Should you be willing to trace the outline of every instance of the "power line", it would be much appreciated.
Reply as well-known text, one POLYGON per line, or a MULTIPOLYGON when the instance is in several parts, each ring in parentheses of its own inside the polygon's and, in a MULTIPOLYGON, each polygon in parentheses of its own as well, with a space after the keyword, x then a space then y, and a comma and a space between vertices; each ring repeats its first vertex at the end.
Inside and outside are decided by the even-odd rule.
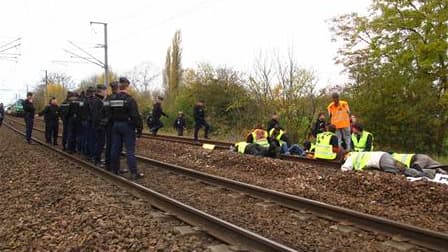
POLYGON ((104 63, 100 60, 95 57, 90 53, 77 45, 73 42, 71 41, 67 41, 71 44, 78 49, 86 54, 92 58, 90 59, 92 59, 96 60, 99 64, 103 64, 104 66, 104 63))
POLYGON ((0 45, 0 49, 10 45, 17 42, 21 42, 19 41, 23 38, 20 37, 18 38, 13 40, 2 45, 0 45))

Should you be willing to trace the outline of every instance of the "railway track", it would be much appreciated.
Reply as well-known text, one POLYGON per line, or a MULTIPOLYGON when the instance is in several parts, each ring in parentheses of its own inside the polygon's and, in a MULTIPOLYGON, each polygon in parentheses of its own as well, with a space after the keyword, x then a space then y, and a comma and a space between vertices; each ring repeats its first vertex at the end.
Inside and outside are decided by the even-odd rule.
POLYGON ((437 232, 405 224, 379 217, 358 212, 352 210, 331 205, 284 193, 279 192, 248 184, 213 175, 151 159, 141 156, 137 156, 138 160, 146 163, 152 166, 168 170, 174 173, 180 174, 202 181, 208 184, 219 186, 235 191, 256 197, 265 201, 273 202, 284 207, 302 212, 305 211, 322 218, 333 220, 343 223, 347 223, 363 230, 384 234, 390 237, 398 236, 403 240, 416 245, 427 248, 441 251, 445 251, 448 246, 448 235, 445 233, 437 232))
MULTIPOLYGON (((216 217, 194 208, 139 184, 120 176, 115 175, 95 166, 88 162, 78 157, 66 153, 59 149, 45 143, 45 142, 33 137, 33 141, 85 167, 90 171, 112 183, 132 193, 149 200, 152 206, 163 211, 175 216, 182 221, 189 224, 200 228, 212 236, 224 242, 241 247, 250 251, 297 251, 294 249, 276 242, 250 231, 216 217)), ((15 128, 7 122, 4 125, 18 134, 24 135, 21 131, 15 128)))
MULTIPOLYGON (((210 144, 215 146, 215 149, 222 150, 229 150, 234 143, 216 140, 206 139, 200 138, 199 141, 194 141, 194 139, 188 137, 184 137, 168 135, 158 135, 154 136, 149 133, 143 133, 142 136, 143 139, 150 139, 163 141, 184 144, 196 146, 201 146, 204 144, 210 144)), ((301 157, 292 155, 288 156, 284 155, 280 155, 280 159, 289 161, 305 163, 323 166, 339 169, 341 165, 341 161, 329 161, 316 159, 305 157, 301 157)), ((37 119, 42 122, 42 119, 37 119)))

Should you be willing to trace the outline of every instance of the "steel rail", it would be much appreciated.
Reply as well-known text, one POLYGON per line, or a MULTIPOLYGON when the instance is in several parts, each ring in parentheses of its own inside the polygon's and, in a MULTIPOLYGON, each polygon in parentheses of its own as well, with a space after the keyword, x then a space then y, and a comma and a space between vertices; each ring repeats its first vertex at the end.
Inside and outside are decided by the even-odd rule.
MULTIPOLYGON (((206 213, 162 194, 125 178, 111 173, 99 168, 88 162, 47 144, 40 140, 33 137, 33 141, 49 149, 86 167, 91 171, 103 178, 135 194, 137 194, 149 200, 151 205, 157 208, 174 215, 179 219, 191 225, 199 227, 206 232, 217 239, 233 245, 241 246, 252 251, 286 251, 291 252, 297 250, 281 244, 255 233, 206 213)), ((24 133, 16 129, 5 121, 4 125, 15 132, 24 135, 24 133)))

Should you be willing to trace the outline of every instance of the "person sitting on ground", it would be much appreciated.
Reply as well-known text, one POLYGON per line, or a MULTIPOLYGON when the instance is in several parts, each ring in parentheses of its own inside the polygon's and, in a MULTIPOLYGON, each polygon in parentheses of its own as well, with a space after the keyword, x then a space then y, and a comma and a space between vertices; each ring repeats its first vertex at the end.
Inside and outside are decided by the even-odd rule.
POLYGON ((274 125, 280 125, 279 120, 278 114, 277 113, 273 113, 271 119, 267 124, 267 127, 266 128, 268 132, 273 128, 276 126, 274 125))
MULTIPOLYGON (((246 141, 248 143, 252 144, 256 144, 268 150, 267 152, 264 152, 263 156, 273 157, 275 158, 280 156, 280 147, 276 141, 270 141, 270 139, 268 133, 263 127, 261 124, 255 126, 254 130, 247 136, 246 141)), ((253 148, 255 147, 250 146, 253 148)))
POLYGON ((314 125, 313 129, 312 130, 312 135, 313 137, 317 137, 317 134, 322 133, 325 131, 326 127, 325 117, 325 113, 321 112, 320 112, 318 116, 318 118, 314 125))
POLYGON ((362 125, 358 123, 356 123, 352 125, 353 132, 351 138, 351 149, 358 152, 359 151, 363 152, 364 151, 373 151, 373 141, 374 139, 372 134, 364 129, 362 125))
POLYGON ((268 133, 263 127, 260 123, 259 125, 256 125, 253 131, 247 136, 246 141, 248 143, 254 143, 259 145, 263 147, 269 147, 269 142, 268 137, 269 137, 268 133))
POLYGON ((236 148, 232 149, 237 152, 242 154, 246 154, 258 156, 269 156, 269 148, 263 147, 257 144, 252 143, 248 143, 243 141, 244 142, 239 142, 235 143, 234 147, 236 148))
POLYGON ((285 131, 281 129, 280 125, 277 124, 271 129, 269 133, 270 141, 276 141, 278 146, 280 146, 281 152, 281 154, 288 155, 298 155, 300 156, 304 154, 304 151, 299 145, 295 144, 288 146, 288 137, 285 132, 285 131))
POLYGON ((324 132, 317 135, 316 139, 316 143, 314 149, 314 158, 318 159, 331 160, 339 159, 343 153, 342 149, 340 147, 339 143, 338 138, 335 133, 337 128, 331 124, 327 126, 327 131, 324 132))

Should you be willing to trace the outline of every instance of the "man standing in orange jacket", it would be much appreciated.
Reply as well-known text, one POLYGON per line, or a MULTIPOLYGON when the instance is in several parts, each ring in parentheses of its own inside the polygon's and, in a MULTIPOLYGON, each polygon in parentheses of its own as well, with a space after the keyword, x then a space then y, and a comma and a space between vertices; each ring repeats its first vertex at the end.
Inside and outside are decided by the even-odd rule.
POLYGON ((338 138, 340 147, 342 144, 342 139, 344 142, 346 151, 350 151, 351 145, 351 141, 350 118, 350 110, 349 106, 347 102, 339 99, 339 93, 333 93, 332 96, 333 102, 328 105, 328 111, 331 122, 336 128, 336 134, 338 138))

